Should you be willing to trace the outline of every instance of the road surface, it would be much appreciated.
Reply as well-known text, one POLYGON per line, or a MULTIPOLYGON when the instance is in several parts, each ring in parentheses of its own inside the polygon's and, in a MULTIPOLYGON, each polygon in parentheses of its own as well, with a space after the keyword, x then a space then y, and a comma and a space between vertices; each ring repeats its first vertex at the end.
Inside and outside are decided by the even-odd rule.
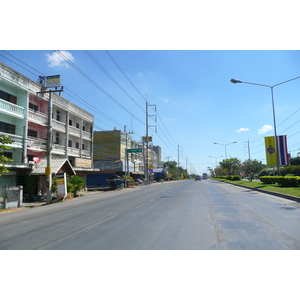
POLYGON ((3 214, 0 214, 0 249, 58 249, 133 250, 164 250, 185 250, 225 250, 296 249, 300 249, 300 203, 211 180, 199 181, 188 180, 182 181, 141 186, 124 190, 93 194, 71 201, 3 214))

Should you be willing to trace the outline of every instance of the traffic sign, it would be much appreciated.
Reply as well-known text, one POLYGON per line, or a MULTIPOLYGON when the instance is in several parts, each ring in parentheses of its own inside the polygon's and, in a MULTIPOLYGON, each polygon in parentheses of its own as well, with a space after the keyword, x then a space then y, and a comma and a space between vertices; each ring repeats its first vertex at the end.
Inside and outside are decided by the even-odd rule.
POLYGON ((127 153, 133 153, 142 152, 142 148, 137 148, 133 149, 127 149, 127 153))

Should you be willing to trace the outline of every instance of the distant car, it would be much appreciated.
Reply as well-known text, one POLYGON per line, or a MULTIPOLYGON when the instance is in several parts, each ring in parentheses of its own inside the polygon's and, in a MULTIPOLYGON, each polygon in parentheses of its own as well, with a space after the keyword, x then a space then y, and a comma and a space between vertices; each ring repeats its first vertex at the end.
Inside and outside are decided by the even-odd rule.
POLYGON ((195 182, 197 180, 201 180, 201 178, 198 174, 196 177, 195 175, 195 182))
POLYGON ((203 173, 202 177, 203 181, 204 179, 208 179, 208 175, 205 173, 203 173))

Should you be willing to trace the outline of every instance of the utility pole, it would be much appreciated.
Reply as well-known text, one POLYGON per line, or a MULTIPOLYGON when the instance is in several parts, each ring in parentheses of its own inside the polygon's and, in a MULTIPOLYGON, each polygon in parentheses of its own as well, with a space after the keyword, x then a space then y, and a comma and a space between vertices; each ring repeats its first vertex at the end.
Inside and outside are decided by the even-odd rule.
POLYGON ((146 162, 145 164, 146 182, 149 183, 149 130, 148 132, 149 127, 154 127, 156 128, 155 132, 157 132, 157 130, 156 125, 148 125, 148 120, 149 116, 155 116, 156 119, 156 116, 154 115, 149 115, 148 112, 148 107, 150 106, 154 106, 156 112, 156 105, 152 105, 148 104, 147 97, 146 95, 146 162))
POLYGON ((180 168, 179 165, 180 167, 179 160, 179 144, 178 146, 178 180, 180 180, 180 168))
MULTIPOLYGON (((52 180, 51 161, 52 139, 52 93, 59 92, 60 94, 63 90, 63 86, 62 88, 58 90, 57 87, 60 86, 60 82, 58 86, 57 83, 53 85, 49 85, 49 87, 55 87, 55 90, 46 89, 44 85, 44 79, 48 77, 42 77, 40 76, 42 86, 40 92, 37 92, 37 95, 40 94, 43 96, 46 93, 50 94, 49 95, 48 104, 48 108, 47 135, 47 166, 45 169, 45 175, 47 176, 46 185, 46 203, 50 205, 52 198, 52 180)), ((53 78, 58 78, 59 75, 55 76, 48 76, 53 78)))
POLYGON ((126 135, 126 141, 125 158, 125 183, 124 188, 126 188, 127 180, 127 176, 129 177, 130 175, 129 164, 128 151, 127 153, 128 145, 128 134, 133 134, 133 131, 129 131, 127 134, 126 129, 126 124, 124 127, 124 131, 126 135))

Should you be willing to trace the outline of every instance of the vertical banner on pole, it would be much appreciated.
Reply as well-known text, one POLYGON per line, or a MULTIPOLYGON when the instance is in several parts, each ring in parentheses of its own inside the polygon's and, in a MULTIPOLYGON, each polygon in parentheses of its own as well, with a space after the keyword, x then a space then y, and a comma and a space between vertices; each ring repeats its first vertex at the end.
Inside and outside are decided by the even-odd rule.
POLYGON ((283 136, 277 136, 278 151, 279 165, 288 165, 289 163, 289 158, 287 146, 287 139, 286 135, 281 135, 283 136))
POLYGON ((274 136, 270 136, 272 137, 265 137, 265 143, 266 153, 266 157, 267 165, 274 166, 278 165, 277 164, 277 160, 276 149, 275 140, 274 136))

